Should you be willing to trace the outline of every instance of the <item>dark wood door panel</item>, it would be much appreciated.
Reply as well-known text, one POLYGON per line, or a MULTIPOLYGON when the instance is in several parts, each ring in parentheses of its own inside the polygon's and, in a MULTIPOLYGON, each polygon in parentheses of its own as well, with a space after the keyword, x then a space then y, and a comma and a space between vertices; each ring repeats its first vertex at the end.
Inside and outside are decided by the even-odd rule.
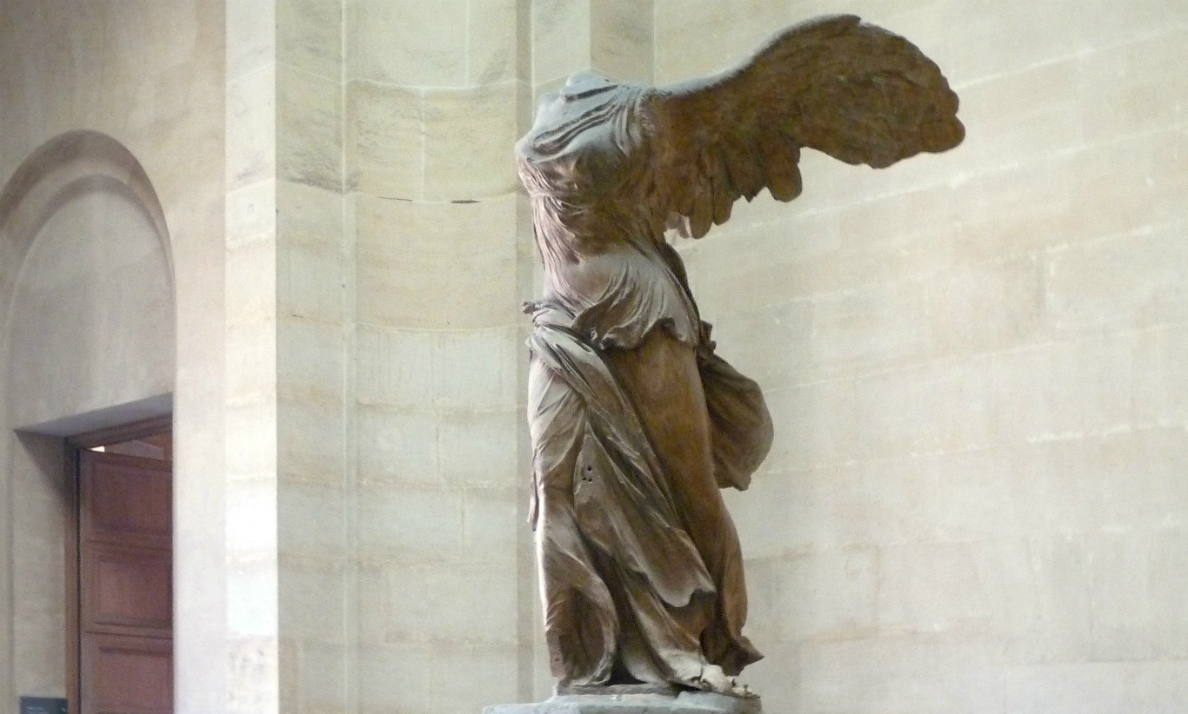
POLYGON ((171 466, 168 462, 129 455, 84 450, 79 452, 79 572, 80 688, 81 714, 167 714, 172 711, 172 635, 171 466))
POLYGON ((167 462, 118 454, 99 454, 84 451, 82 462, 84 472, 82 480, 83 530, 90 540, 125 543, 135 542, 151 547, 168 547, 171 537, 172 523, 170 466, 167 462))
POLYGON ((87 638, 83 650, 83 714, 167 714, 172 711, 173 685, 172 640, 111 635, 94 635, 87 638))
POLYGON ((167 637, 171 636, 172 605, 172 564, 170 551, 139 548, 125 548, 102 543, 89 545, 86 561, 88 586, 83 608, 83 627, 89 631, 103 631, 116 634, 167 637))

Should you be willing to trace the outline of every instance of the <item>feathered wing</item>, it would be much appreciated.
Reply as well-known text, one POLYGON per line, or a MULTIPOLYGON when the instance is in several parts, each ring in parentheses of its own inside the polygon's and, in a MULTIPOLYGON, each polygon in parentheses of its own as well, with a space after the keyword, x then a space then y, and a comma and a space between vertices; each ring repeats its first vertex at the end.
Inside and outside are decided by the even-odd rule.
POLYGON ((882 168, 923 151, 940 152, 958 145, 965 131, 956 114, 959 101, 936 65, 907 40, 851 16, 814 19, 781 32, 739 67, 713 77, 657 88, 646 95, 643 108, 651 137, 652 153, 645 195, 655 213, 695 238, 729 218, 733 202, 742 196, 749 200, 766 187, 777 200, 790 201, 801 192, 801 176, 797 165, 801 147, 813 148, 848 163, 882 168))

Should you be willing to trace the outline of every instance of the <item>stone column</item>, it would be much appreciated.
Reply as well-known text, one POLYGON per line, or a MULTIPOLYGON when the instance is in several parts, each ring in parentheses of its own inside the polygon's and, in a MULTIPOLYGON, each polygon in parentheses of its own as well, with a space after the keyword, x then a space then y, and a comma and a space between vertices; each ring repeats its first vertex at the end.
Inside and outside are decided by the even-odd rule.
POLYGON ((341 0, 288 0, 280 2, 227 2, 228 101, 227 184, 227 468, 228 616, 230 641, 230 711, 347 711, 354 700, 347 674, 353 670, 353 566, 347 495, 353 475, 352 431, 348 406, 353 348, 351 244, 344 230, 342 4, 341 0))
POLYGON ((277 550, 277 303, 275 269, 277 256, 276 105, 276 6, 274 0, 250 2, 229 1, 225 3, 227 39, 225 259, 226 358, 225 377, 226 548, 226 596, 228 637, 227 712, 279 712, 277 550))
POLYGON ((511 154, 526 96, 519 81, 522 5, 514 0, 379 0, 351 3, 347 23, 347 199, 356 242, 357 393, 358 685, 360 711, 476 712, 484 703, 518 696, 521 638, 519 561, 522 550, 520 369, 524 359, 518 310, 521 255, 517 226, 520 205, 511 154))
POLYGON ((353 710, 354 639, 353 479, 353 418, 354 314, 353 236, 345 230, 343 166, 344 89, 343 20, 347 5, 340 0, 287 0, 277 3, 276 92, 277 96, 276 245, 277 564, 280 701, 281 711, 343 712, 353 710))

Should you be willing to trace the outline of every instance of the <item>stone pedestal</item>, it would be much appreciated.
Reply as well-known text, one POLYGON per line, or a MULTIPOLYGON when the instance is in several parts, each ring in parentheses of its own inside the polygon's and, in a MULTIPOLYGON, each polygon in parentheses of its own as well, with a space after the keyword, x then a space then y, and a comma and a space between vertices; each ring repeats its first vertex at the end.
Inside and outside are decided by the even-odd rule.
POLYGON ((615 686, 584 689, 574 688, 560 691, 554 696, 543 702, 494 705, 484 708, 483 714, 762 714, 761 703, 758 697, 743 698, 707 692, 679 691, 663 688, 651 690, 615 686))

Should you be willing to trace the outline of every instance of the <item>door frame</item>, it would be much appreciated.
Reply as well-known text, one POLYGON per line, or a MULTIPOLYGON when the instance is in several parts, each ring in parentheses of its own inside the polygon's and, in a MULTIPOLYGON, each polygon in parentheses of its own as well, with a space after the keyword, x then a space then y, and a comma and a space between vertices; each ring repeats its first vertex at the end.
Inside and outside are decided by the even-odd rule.
POLYGON ((65 638, 67 710, 69 714, 78 714, 81 703, 81 592, 80 547, 79 452, 100 446, 138 439, 172 431, 172 414, 141 420, 124 425, 96 430, 65 438, 65 491, 66 499, 65 548, 65 638))

